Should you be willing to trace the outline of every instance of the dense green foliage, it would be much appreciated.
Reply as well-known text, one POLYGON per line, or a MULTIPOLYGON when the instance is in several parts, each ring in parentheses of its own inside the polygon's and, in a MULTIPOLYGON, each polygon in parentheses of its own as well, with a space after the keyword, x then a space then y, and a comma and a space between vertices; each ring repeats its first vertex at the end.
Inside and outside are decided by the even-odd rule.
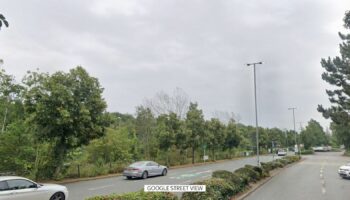
MULTIPOLYGON (((255 153, 255 128, 239 123, 232 119, 225 123, 216 118, 206 120, 197 103, 190 103, 187 111, 182 118, 173 112, 158 114, 153 113, 150 107, 138 106, 135 115, 118 113, 109 113, 105 111, 107 105, 102 97, 102 88, 96 78, 92 77, 80 66, 67 72, 58 72, 51 74, 36 72, 29 72, 24 78, 22 83, 17 83, 12 75, 7 75, 4 71, 0 71, 0 123, 2 130, 0 134, 0 158, 3 162, 0 166, 0 172, 10 172, 36 179, 42 179, 84 177, 89 177, 111 173, 119 173, 131 162, 139 160, 153 160, 167 166, 203 162, 204 151, 209 157, 209 161, 214 161, 220 159, 229 159, 240 156, 247 152, 251 155, 255 153)), ((283 131, 277 128, 260 128, 260 146, 261 153, 265 153, 272 148, 272 140, 276 147, 290 147, 294 145, 294 131, 283 131)))
MULTIPOLYGON (((350 34, 345 34, 339 33, 340 38, 343 42, 339 45, 340 51, 340 55, 332 59, 330 57, 321 61, 322 67, 327 71, 322 74, 322 79, 331 85, 334 89, 326 91, 328 96, 329 96, 329 100, 332 104, 330 108, 325 108, 321 105, 318 106, 318 111, 322 112, 323 116, 332 120, 331 128, 340 143, 345 145, 346 149, 350 149, 350 136, 349 132, 350 126, 350 82, 350 38, 350 34)), ((344 27, 349 30, 350 28, 350 11, 348 11, 345 16, 344 21, 344 27)))
POLYGON ((302 130, 301 135, 301 139, 305 149, 309 149, 312 147, 318 146, 322 146, 329 145, 330 141, 330 136, 327 136, 322 127, 318 122, 312 119, 308 122, 308 124, 304 130, 302 130))
POLYGON ((86 200, 176 200, 179 198, 178 197, 171 193, 159 192, 145 192, 141 191, 139 192, 134 192, 118 195, 114 194, 116 195, 97 196, 95 197, 89 198, 86 200))
POLYGON ((194 185, 206 185, 206 192, 185 192, 182 196, 181 200, 188 200, 201 199, 205 200, 224 199, 228 199, 235 194, 235 190, 229 182, 223 179, 219 178, 212 178, 207 180, 201 181, 194 183, 194 185))

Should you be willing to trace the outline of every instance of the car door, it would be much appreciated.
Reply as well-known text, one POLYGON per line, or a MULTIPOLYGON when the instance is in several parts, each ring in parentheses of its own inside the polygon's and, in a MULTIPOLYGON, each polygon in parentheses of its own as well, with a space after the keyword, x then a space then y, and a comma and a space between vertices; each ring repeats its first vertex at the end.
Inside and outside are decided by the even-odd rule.
POLYGON ((146 165, 146 168, 148 172, 149 177, 150 176, 154 176, 156 172, 155 171, 154 164, 153 166, 152 162, 148 162, 146 165))
POLYGON ((10 195, 12 195, 13 192, 9 190, 8 186, 6 181, 0 181, 0 200, 4 200, 9 199, 10 195))
POLYGON ((152 162, 152 163, 154 170, 155 175, 159 175, 162 174, 162 170, 161 166, 157 163, 156 162, 152 162))
POLYGON ((23 179, 15 179, 11 180, 6 180, 8 187, 9 195, 7 199, 10 200, 39 200, 44 199, 45 195, 46 196, 44 191, 38 191, 36 184, 30 181, 23 179))

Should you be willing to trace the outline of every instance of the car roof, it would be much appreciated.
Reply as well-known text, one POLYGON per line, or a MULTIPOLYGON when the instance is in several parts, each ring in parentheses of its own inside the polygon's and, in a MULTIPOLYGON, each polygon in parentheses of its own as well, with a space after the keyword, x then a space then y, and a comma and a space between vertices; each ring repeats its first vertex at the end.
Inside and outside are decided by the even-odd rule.
POLYGON ((25 178, 24 177, 14 176, 0 176, 0 181, 11 180, 17 179, 21 179, 30 180, 25 178))

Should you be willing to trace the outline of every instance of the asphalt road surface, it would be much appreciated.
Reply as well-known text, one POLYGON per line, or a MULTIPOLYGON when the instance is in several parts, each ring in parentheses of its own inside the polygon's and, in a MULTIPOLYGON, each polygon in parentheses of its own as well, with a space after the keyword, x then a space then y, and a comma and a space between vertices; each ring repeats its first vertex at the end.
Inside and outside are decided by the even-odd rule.
MULTIPOLYGON (((115 193, 123 193, 137 191, 143 189, 144 185, 149 184, 180 184, 184 185, 189 184, 196 181, 210 178, 213 171, 218 170, 226 170, 233 171, 247 164, 256 165, 256 156, 247 158, 211 164, 199 166, 189 167, 177 169, 170 169, 167 176, 151 177, 147 179, 139 179, 127 180, 123 177, 116 177, 103 179, 66 184, 69 191, 69 200, 82 200, 88 197, 92 197, 98 195, 105 195, 115 193)), ((261 156, 260 158, 261 162, 266 162, 272 160, 272 156, 261 156)))
POLYGON ((339 167, 344 164, 350 162, 350 158, 342 156, 342 153, 334 152, 320 152, 310 156, 305 156, 305 160, 284 170, 250 195, 244 200, 321 200, 350 200, 350 180, 340 178, 337 172, 339 167))

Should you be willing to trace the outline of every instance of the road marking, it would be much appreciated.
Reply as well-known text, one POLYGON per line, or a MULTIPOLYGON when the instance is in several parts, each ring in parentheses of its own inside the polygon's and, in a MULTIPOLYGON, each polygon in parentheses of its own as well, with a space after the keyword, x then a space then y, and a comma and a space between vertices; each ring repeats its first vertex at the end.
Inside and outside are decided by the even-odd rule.
POLYGON ((104 185, 106 186, 102 186, 94 188, 89 188, 88 190, 92 191, 102 189, 109 187, 112 187, 114 185, 104 185))
POLYGON ((192 180, 188 180, 188 181, 181 182, 180 184, 187 184, 192 182, 192 180))
POLYGON ((322 190, 322 194, 325 195, 326 193, 325 182, 323 172, 324 167, 325 163, 324 161, 321 166, 320 172, 321 186, 322 190))
MULTIPOLYGON (((182 179, 194 177, 199 176, 202 174, 205 174, 210 173, 211 175, 212 170, 205 170, 207 171, 203 171, 194 173, 188 173, 182 174, 178 176, 173 176, 168 178, 173 179, 178 179, 176 180, 182 179)), ((193 170, 191 171, 195 171, 197 170, 193 170)))

